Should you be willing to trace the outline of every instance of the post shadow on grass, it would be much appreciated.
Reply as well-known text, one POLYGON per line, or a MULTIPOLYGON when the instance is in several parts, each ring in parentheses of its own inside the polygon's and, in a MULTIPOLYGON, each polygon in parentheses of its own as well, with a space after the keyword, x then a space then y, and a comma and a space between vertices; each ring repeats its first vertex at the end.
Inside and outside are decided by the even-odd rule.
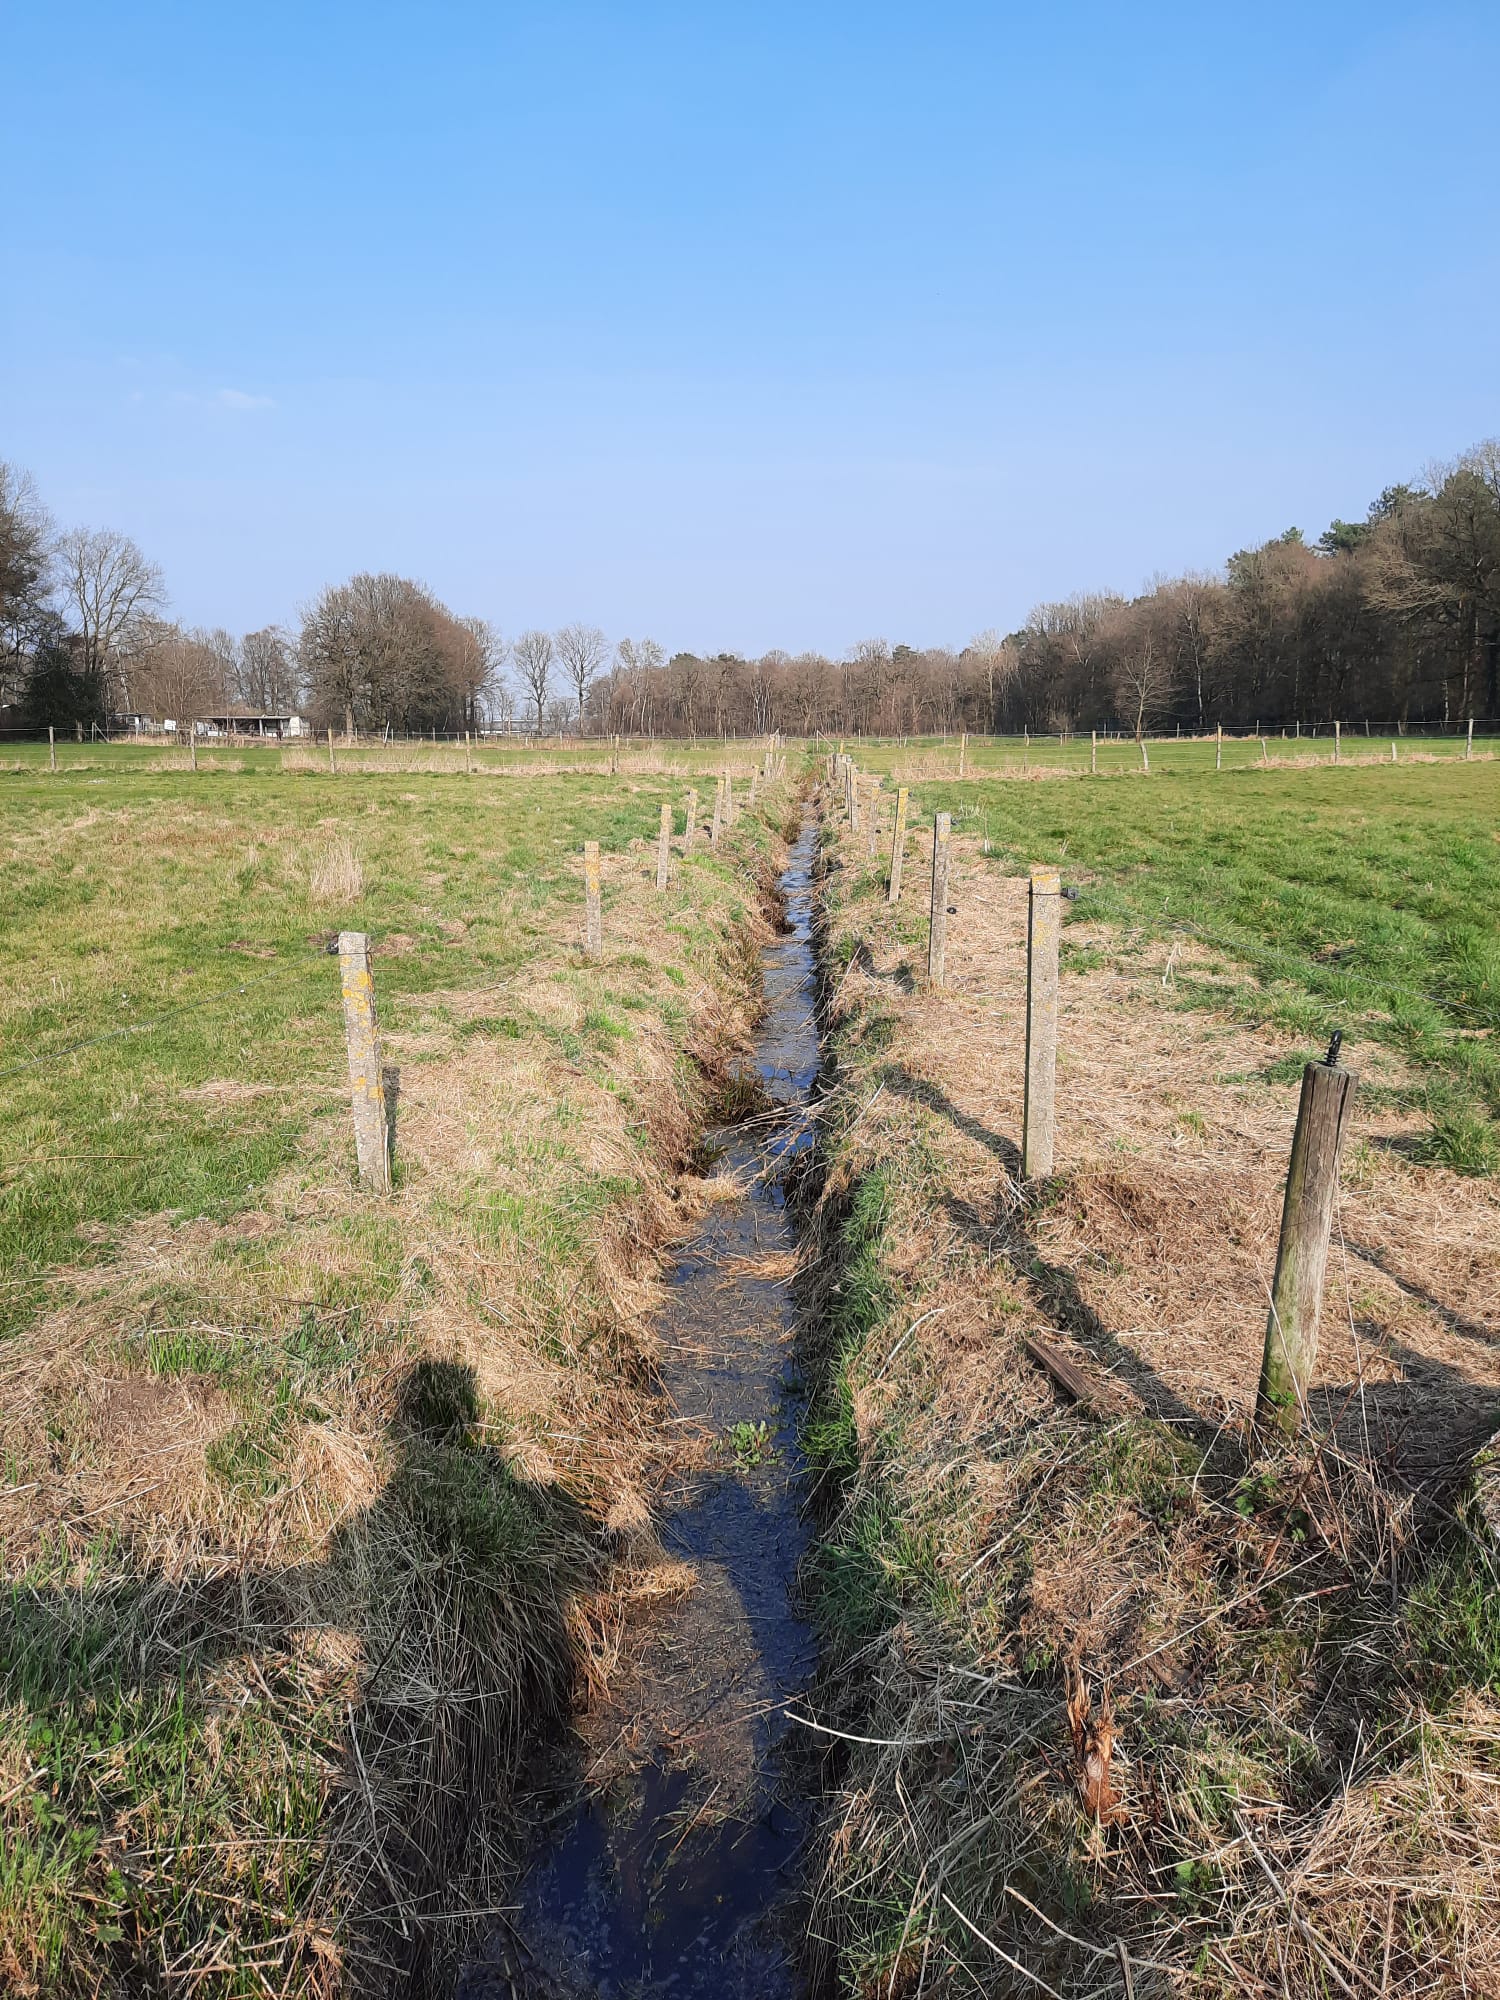
POLYGON ((987 1213, 982 1205, 949 1194, 943 1203, 954 1226, 989 1255, 1002 1255, 1020 1277, 1032 1283, 1050 1317, 1137 1392, 1148 1413, 1186 1435, 1206 1452, 1213 1446, 1220 1429, 1185 1402, 1147 1362, 1119 1339, 1083 1297, 1076 1271, 1043 1257, 1032 1227, 1035 1209, 1015 1202, 1014 1187, 1020 1183, 1022 1161, 1019 1147, 955 1105, 940 1087, 899 1067, 887 1073, 886 1088, 945 1117, 963 1134, 986 1148, 1004 1167, 1008 1183, 997 1192, 987 1213))
POLYGON ((1464 1316, 1447 1306, 1428 1289, 1401 1269, 1388 1251, 1346 1235, 1343 1240, 1347 1250, 1379 1271, 1434 1315, 1452 1332, 1492 1349, 1500 1350, 1500 1333, 1464 1316))
MULTIPOLYGON (((225 1705, 203 1685, 213 1668, 247 1657, 263 1687, 294 1634, 321 1627, 358 1633, 368 1657, 349 1711, 339 1782, 329 1788, 326 1814, 350 1812, 380 1909, 353 1913, 359 1943, 412 1993, 428 1991, 434 1963, 457 1941, 453 1913, 462 1900, 463 1862, 476 1819, 503 1799, 526 1742, 566 1719, 576 1672, 567 1603, 601 1547, 601 1527, 570 1494, 518 1481, 501 1454, 477 1435, 480 1402, 471 1368, 429 1358, 410 1367, 399 1386, 390 1425, 396 1466, 374 1504, 337 1528, 319 1562, 180 1581, 147 1556, 130 1578, 89 1588, 13 1586, 0 1601, 0 1651, 8 1694, 53 1741, 79 1711, 138 1749, 164 1721, 149 1700, 175 1690, 175 1732, 186 1736, 225 1705), (442 1626, 433 1635, 452 1670, 452 1697, 415 1698, 402 1617, 429 1609, 442 1626), (384 1750, 414 1788, 410 1812, 374 1806, 384 1750), (485 1674, 496 1659, 512 1662, 507 1675, 485 1674)), ((109 1955, 125 1984, 157 1964, 165 1900, 144 1886, 120 1911, 109 1955)), ((86 1792, 51 1800, 52 1811, 87 1836, 109 1838, 114 1820, 97 1809, 110 1790, 108 1778, 86 1792)), ((131 1882, 129 1834, 113 1865, 131 1882)), ((283 1978, 318 1970, 310 1960, 277 1968, 283 1978)))

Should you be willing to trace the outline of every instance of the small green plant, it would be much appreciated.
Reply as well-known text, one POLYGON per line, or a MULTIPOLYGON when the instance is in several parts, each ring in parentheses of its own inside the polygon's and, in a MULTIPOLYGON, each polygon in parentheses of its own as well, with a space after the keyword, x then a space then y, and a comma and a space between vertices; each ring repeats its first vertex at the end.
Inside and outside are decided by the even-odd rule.
POLYGON ((773 1432, 765 1420, 754 1422, 743 1420, 731 1426, 724 1440, 725 1449, 742 1470, 752 1470, 774 1460, 777 1455, 773 1432))

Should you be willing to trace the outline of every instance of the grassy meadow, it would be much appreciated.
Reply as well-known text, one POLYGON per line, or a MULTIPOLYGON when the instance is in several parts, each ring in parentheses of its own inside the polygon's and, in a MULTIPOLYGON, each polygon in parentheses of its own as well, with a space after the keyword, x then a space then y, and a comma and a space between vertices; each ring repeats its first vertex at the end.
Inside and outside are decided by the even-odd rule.
MULTIPOLYGON (((34 746, 0 770, 0 1443, 0 1985, 19 1994, 95 1995, 120 1989, 231 1995, 441 1990, 469 1908, 501 1895, 518 1835, 505 1816, 508 1776, 523 1748, 607 1662, 619 1595, 650 1574, 650 1327, 655 1248, 678 1226, 681 1169, 726 1060, 743 1041, 764 928, 757 897, 789 797, 777 787, 708 850, 715 758, 622 756, 620 771, 467 764, 461 747, 349 755, 338 772, 291 749, 162 754, 144 747, 60 749, 57 775, 34 746), (392 1198, 362 1194, 355 1172, 334 938, 341 928, 370 933, 385 1063, 398 1071, 392 1198), (584 957, 580 847, 590 837, 603 848, 605 953, 584 957), (655 891, 656 831, 663 801, 675 810, 671 884, 655 891), (681 851, 688 787, 699 790, 697 847, 681 851)), ((730 757, 742 805, 755 753, 730 757)))

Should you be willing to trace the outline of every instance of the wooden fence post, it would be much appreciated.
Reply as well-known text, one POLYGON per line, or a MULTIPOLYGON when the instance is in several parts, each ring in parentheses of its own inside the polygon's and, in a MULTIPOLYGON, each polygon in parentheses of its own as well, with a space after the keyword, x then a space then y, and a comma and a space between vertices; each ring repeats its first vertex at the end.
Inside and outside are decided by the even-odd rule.
POLYGON ((760 774, 759 767, 753 767, 751 774, 748 803, 751 810, 755 808, 757 802, 758 786, 760 774))
POLYGON ((599 845, 597 841, 585 841, 584 846, 585 916, 585 949, 588 956, 595 958, 602 956, 602 907, 599 845))
POLYGON ((1337 1064, 1337 1040, 1326 1059, 1306 1065, 1285 1190, 1279 1245, 1256 1404, 1256 1422, 1294 1435, 1299 1427, 1316 1358, 1324 1279, 1338 1185, 1341 1140, 1357 1079, 1337 1064))
POLYGON ((867 858, 875 859, 878 849, 879 812, 878 806, 881 778, 877 775, 871 782, 868 800, 867 858))
POLYGON ((716 782, 713 817, 709 836, 711 846, 717 847, 721 834, 723 814, 723 798, 724 788, 722 775, 716 782))
POLYGON ((1055 1134, 1055 1066, 1056 1062, 1061 884, 1058 869, 1044 866, 1031 869, 1029 893, 1026 1032, 1022 1164, 1023 1179, 1049 1176, 1053 1168, 1055 1134))
POLYGON ((1097 729, 1091 729, 1091 775, 1097 775, 1097 752, 1098 746, 1097 729))
POLYGON ((328 731, 328 747, 329 769, 331 775, 336 775, 334 732, 331 726, 328 731))
POLYGON ((727 828, 732 828, 735 818, 735 808, 732 785, 732 772, 727 766, 723 772, 724 823, 727 828))
POLYGON ((665 802, 661 805, 656 877, 657 891, 664 891, 668 884, 669 859, 672 830, 673 812, 670 802, 665 802))
POLYGON ((1336 720, 1333 725, 1334 731, 1334 743, 1333 762, 1338 765, 1341 761, 1341 723, 1336 720))
POLYGON ((938 811, 935 815, 934 826, 928 972, 931 985, 940 988, 945 985, 945 953, 946 939, 949 850, 952 820, 948 813, 938 811))
POLYGON ((909 787, 899 786, 897 790, 892 840, 887 902, 891 905, 898 904, 900 896, 909 794, 909 787))
POLYGON ((686 795, 684 839, 684 854, 691 850, 695 838, 698 797, 697 789, 689 789, 686 795))
POLYGON ((1222 771, 1222 754, 1223 734, 1222 723, 1218 723, 1216 737, 1216 771, 1222 771))
POLYGON ((960 738, 958 773, 959 778, 963 779, 966 775, 966 768, 968 737, 968 731, 963 731, 960 738))
POLYGON ((859 828, 859 788, 860 780, 851 760, 849 768, 849 783, 847 800, 850 832, 857 835, 859 828))
POLYGON ((1465 760, 1472 760, 1473 752, 1473 734, 1474 726, 1472 717, 1469 717, 1467 725, 1465 760))
POLYGON ((465 730, 464 735, 464 741, 466 765, 466 772, 471 775, 473 770, 472 748, 470 731, 465 730))
POLYGON ((55 726, 49 724, 49 758, 51 772, 55 774, 57 769, 55 738, 55 726))
POLYGON ((356 932, 342 932, 337 938, 359 1181, 380 1195, 391 1192, 391 1176, 388 1112, 376 1014, 368 935, 356 932))

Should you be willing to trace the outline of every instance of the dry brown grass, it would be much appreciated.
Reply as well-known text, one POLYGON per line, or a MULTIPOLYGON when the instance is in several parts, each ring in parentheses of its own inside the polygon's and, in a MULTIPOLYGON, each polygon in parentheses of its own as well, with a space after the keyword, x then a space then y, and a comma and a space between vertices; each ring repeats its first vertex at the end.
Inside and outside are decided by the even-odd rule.
POLYGON ((357 901, 364 892, 365 882, 363 867, 346 836, 329 841, 312 859, 309 876, 312 900, 318 904, 332 904, 348 907, 357 901))
MULTIPOLYGON (((1107 963, 1064 975, 1059 1036, 1057 1180, 1038 1196, 1018 1188, 1024 1041, 1025 884, 1002 878, 956 840, 946 994, 929 991, 910 918, 890 919, 837 835, 825 942, 837 956, 858 947, 828 996, 839 1072, 822 1114, 829 1171, 817 1218, 824 1258, 809 1287, 830 1344, 820 1404, 830 1553, 823 1565, 836 1659, 818 1720, 862 1741, 841 1746, 818 1921, 861 1993, 1126 1992, 1122 1945, 1136 1995, 1500 1993, 1500 1702, 1491 1691, 1440 1695, 1449 1649, 1416 1636, 1431 1608, 1469 1453, 1500 1423, 1500 1238, 1495 1187, 1407 1157, 1418 1121, 1380 1101, 1355 1108, 1306 1443, 1263 1457, 1250 1425, 1295 1099, 1285 1038, 1212 1009, 1213 955, 1069 926, 1068 941, 1101 947, 1107 963), (1074 1664, 1115 1707, 1121 1819, 1101 1827, 1086 1809, 1068 1741, 1065 1705, 1074 1664), (1087 1409, 1069 1405, 1023 1347, 1038 1332, 1097 1385, 1087 1409), (1177 1004, 1190 969, 1197 1007, 1177 1004)), ((1348 1059, 1387 1086, 1405 1082, 1397 1059, 1367 1046, 1348 1059)))

